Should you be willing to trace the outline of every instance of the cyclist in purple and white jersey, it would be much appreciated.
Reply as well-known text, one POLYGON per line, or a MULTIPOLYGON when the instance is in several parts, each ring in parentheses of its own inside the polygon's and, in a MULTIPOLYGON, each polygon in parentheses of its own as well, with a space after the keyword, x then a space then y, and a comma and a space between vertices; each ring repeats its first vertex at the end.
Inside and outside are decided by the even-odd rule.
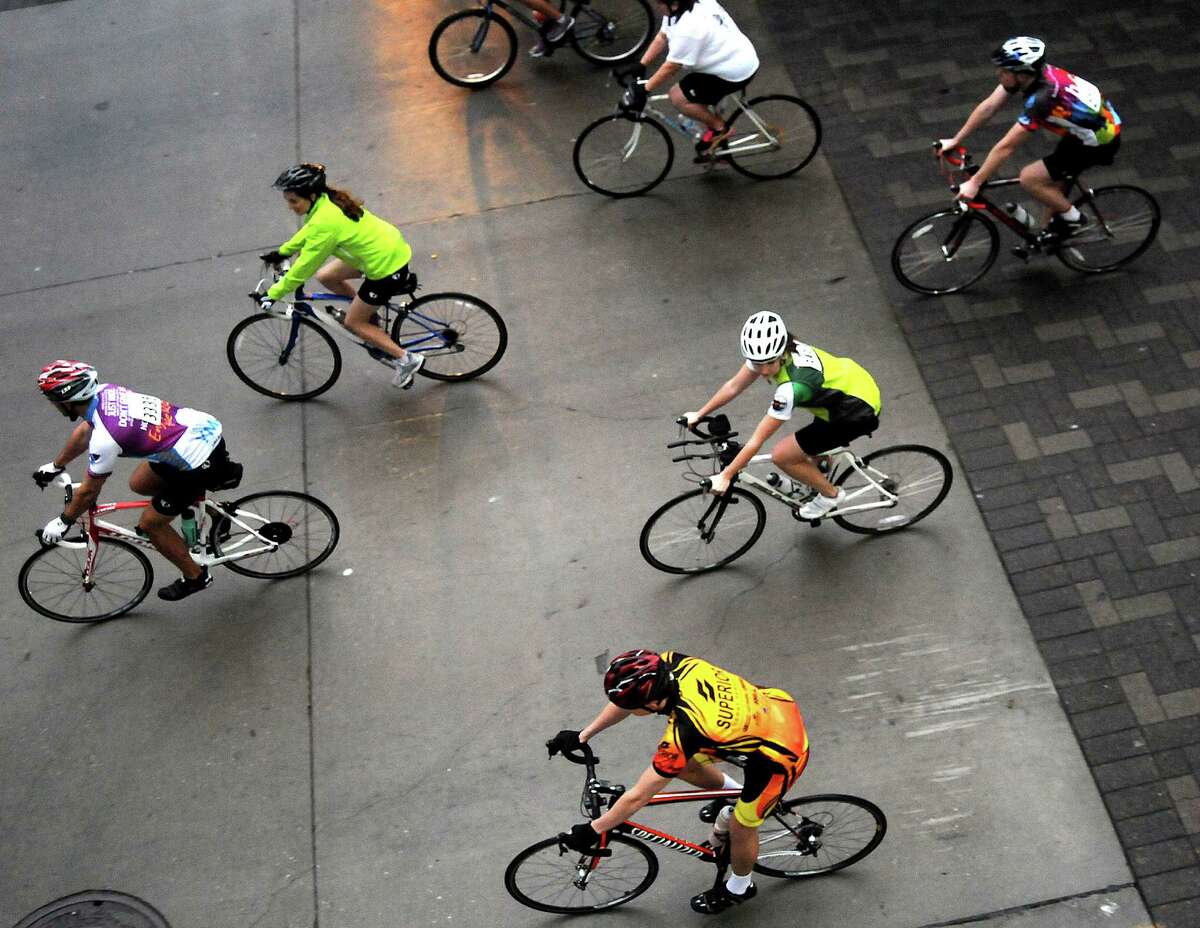
POLYGON ((1062 181, 1096 165, 1111 165, 1120 147, 1121 121, 1110 101, 1091 83, 1063 69, 1045 63, 1045 43, 1040 39, 1024 36, 1007 39, 991 56, 999 81, 997 88, 975 108, 955 136, 940 141, 941 150, 953 149, 1000 110, 1012 95, 1020 93, 1024 98, 1023 110, 1017 121, 992 149, 976 175, 960 185, 959 198, 973 200, 981 187, 1028 136, 1042 128, 1063 137, 1051 154, 1022 168, 1019 176, 1022 187, 1048 207, 1052 217, 1047 230, 1062 238, 1077 234, 1087 225, 1087 219, 1064 195, 1062 181))
POLYGON ((159 552, 181 570, 183 577, 157 591, 162 600, 176 601, 206 588, 212 581, 207 569, 192 561, 185 540, 169 524, 208 489, 240 477, 241 466, 229 460, 219 421, 207 413, 184 407, 113 384, 100 384, 95 368, 83 362, 59 359, 43 368, 37 380, 40 390, 68 419, 80 420, 61 452, 32 475, 43 490, 76 456, 88 452, 88 469, 80 487, 61 514, 46 525, 41 534, 43 544, 57 544, 75 520, 97 502, 103 483, 113 471, 117 457, 142 458, 130 479, 130 488, 140 495, 152 497, 152 505, 143 510, 138 526, 159 552))

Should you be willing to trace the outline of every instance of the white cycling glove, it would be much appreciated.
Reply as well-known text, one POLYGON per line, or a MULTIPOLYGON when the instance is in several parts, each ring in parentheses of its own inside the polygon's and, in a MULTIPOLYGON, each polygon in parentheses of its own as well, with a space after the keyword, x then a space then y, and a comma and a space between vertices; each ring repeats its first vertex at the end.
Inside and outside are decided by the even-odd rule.
POLYGON ((721 495, 728 490, 730 483, 729 479, 725 478, 720 472, 709 478, 710 488, 710 492, 716 495, 721 495))
POLYGON ((33 474, 33 478, 39 487, 43 490, 53 482, 55 477, 63 472, 63 468, 58 468, 52 460, 38 468, 33 474))
POLYGON ((265 311, 270 309, 273 305, 275 301, 273 298, 264 295, 260 297, 259 304, 261 309, 265 311))
POLYGON ((41 540, 44 545, 54 545, 60 542, 71 525, 65 521, 59 516, 50 521, 42 530, 41 535, 41 540))
POLYGON ((694 427, 701 417, 700 413, 696 411, 692 411, 686 412, 684 414, 688 428, 694 427))

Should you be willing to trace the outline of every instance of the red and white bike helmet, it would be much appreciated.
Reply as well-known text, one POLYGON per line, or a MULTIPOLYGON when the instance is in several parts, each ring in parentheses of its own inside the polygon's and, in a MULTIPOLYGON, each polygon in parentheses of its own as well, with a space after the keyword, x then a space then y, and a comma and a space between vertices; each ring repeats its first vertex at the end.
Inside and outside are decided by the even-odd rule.
POLYGON ((81 402, 89 400, 95 396, 99 390, 99 381, 96 369, 89 364, 76 360, 60 359, 51 362, 42 369, 38 377, 38 386, 44 396, 57 403, 81 402))

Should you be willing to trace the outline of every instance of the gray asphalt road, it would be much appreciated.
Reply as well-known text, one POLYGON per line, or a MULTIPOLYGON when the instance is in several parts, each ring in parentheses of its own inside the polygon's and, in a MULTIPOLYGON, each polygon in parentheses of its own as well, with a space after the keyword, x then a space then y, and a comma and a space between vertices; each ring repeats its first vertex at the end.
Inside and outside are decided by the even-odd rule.
MULTIPOLYGON (((684 167, 651 198, 613 203, 583 190, 568 163, 572 134, 615 102, 606 78, 569 54, 518 66, 493 90, 473 95, 439 82, 423 54, 430 29, 453 4, 188 4, 77 0, 0 14, 9 46, 0 75, 13 92, 0 120, 0 166, 10 198, 1 225, 10 257, 0 272, 1 385, 17 407, 5 426, 0 573, 13 579, 58 501, 27 480, 67 433, 31 385, 38 366, 54 356, 86 356, 108 378, 216 413, 248 475, 243 489, 304 488, 331 503, 343 521, 338 552, 309 578, 270 584, 222 573, 210 591, 171 607, 152 598, 127 619, 94 628, 56 625, 29 612, 9 582, 1 624, 0 925, 65 892, 106 885, 148 898, 179 927, 550 923, 507 898, 500 875, 512 853, 576 820, 577 769, 546 761, 540 743, 557 729, 587 722, 602 702, 595 668, 610 653, 641 645, 694 652, 798 696, 810 728, 814 757, 796 792, 858 792, 886 808, 890 834, 875 855, 841 876, 805 885, 764 885, 758 902, 726 920, 762 924, 922 925, 967 918, 1021 926, 1145 921, 1123 858, 972 502, 962 484, 920 529, 878 540, 801 526, 773 507, 762 541, 733 568, 686 582, 652 571, 639 557, 636 534, 652 509, 686 487, 666 451, 673 416, 700 403, 737 366, 736 333, 749 310, 779 308, 802 338, 863 362, 884 386, 885 426, 865 447, 916 440, 944 448, 945 440, 824 160, 777 185, 684 167), (292 225, 268 182, 298 154, 317 159, 407 233, 426 289, 475 292, 502 311, 512 338, 502 365, 479 382, 393 391, 385 371, 354 350, 335 389, 309 406, 279 405, 242 387, 224 361, 224 341, 258 275, 252 254, 283 239, 292 225)), ((665 851, 659 883, 613 920, 640 926, 679 916, 711 874, 665 851)), ((660 731, 652 719, 601 736, 604 774, 629 783, 643 769, 660 731)), ((789 89, 750 3, 728 5, 764 51, 760 90, 789 89)), ((768 402, 765 388, 741 398, 730 413, 747 430, 768 402)), ((700 837, 689 811, 653 819, 700 837)), ((106 490, 120 496, 126 467, 106 490)))

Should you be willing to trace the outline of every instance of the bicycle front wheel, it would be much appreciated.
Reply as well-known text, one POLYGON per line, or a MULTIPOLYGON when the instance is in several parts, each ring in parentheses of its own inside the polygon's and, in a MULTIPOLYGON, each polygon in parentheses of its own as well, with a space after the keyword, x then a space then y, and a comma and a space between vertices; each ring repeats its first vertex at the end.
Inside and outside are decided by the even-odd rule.
POLYGON ((1095 189, 1091 195, 1077 198, 1075 203, 1092 225, 1064 243, 1057 252, 1059 259, 1070 268, 1087 273, 1101 273, 1116 269, 1136 259, 1150 246, 1156 237, 1161 219, 1159 206, 1151 194, 1136 186, 1119 185, 1095 189))
POLYGON ((573 163, 578 176, 592 190, 614 198, 622 198, 644 194, 662 182, 670 171, 674 156, 674 147, 665 129, 653 119, 638 115, 618 113, 597 120, 584 129, 577 138, 573 152, 573 163))
POLYGON ((497 81, 509 71, 515 61, 517 52, 517 37, 510 23, 503 17, 488 14, 485 10, 473 9, 459 12, 446 17, 435 28, 431 36, 428 51, 431 64, 438 75, 454 85, 471 89, 481 89, 497 81))
POLYGON ((879 845, 886 833, 887 824, 885 815, 875 804, 854 796, 830 794, 805 797, 783 802, 759 829, 759 851, 754 871, 773 877, 799 878, 823 875, 845 868, 866 857, 879 845))
POLYGON ((145 598, 152 585, 153 571, 148 559, 138 548, 121 540, 105 539, 99 543, 90 587, 83 584, 83 573, 88 552, 86 548, 56 546, 39 549, 28 558, 18 573, 18 588, 25 603, 40 614, 57 621, 72 623, 90 623, 108 620, 127 613, 145 598))
POLYGON ((654 16, 646 0, 594 0, 578 9, 575 23, 570 34, 570 41, 576 52, 592 63, 609 66, 627 61, 645 49, 654 33, 654 16))
POLYGON ((250 494, 232 503, 220 504, 227 516, 214 519, 208 542, 215 555, 222 557, 258 550, 264 546, 264 540, 276 544, 276 548, 225 562, 224 566, 239 574, 262 579, 279 579, 299 575, 313 569, 329 557, 339 541, 340 527, 334 512, 321 501, 307 494, 289 491, 268 491, 250 494))
POLYGON ((921 293, 935 295, 959 292, 980 279, 995 262, 999 249, 999 234, 993 223, 972 211, 962 212, 952 209, 931 214, 913 223, 898 238, 892 253, 892 268, 899 282, 907 288, 921 293))
POLYGON ((521 851, 506 868, 504 879, 506 889, 515 900, 528 907, 545 912, 569 914, 599 911, 621 905, 641 895, 654 881, 658 872, 658 862, 653 853, 641 843, 622 835, 610 835, 608 847, 612 852, 612 856, 599 858, 573 852, 561 853, 558 838, 546 839, 521 851))
POLYGON ((940 451, 920 445, 905 445, 878 450, 862 458, 862 468, 874 483, 866 479, 859 471, 851 469, 841 474, 835 483, 851 497, 846 502, 847 506, 888 501, 886 506, 833 516, 834 521, 843 528, 859 534, 881 534, 906 528, 918 522, 939 506, 949 492, 953 475, 949 460, 940 451), (880 491, 876 484, 897 498, 893 503, 880 491))
POLYGON ((301 317, 294 342, 288 347, 292 333, 293 319, 267 314, 256 314, 241 321, 232 330, 227 341, 227 357, 234 372, 243 382, 259 393, 281 400, 307 400, 322 394, 334 384, 341 372, 341 354, 332 337, 318 325, 301 317))
POLYGON ((641 533, 639 542, 642 555, 655 569, 674 574, 698 574, 724 566, 741 556, 753 546, 763 532, 766 518, 765 508, 757 496, 735 486, 725 498, 716 497, 701 489, 687 492, 668 502, 650 516, 641 533))
POLYGON ((470 295, 458 293, 439 293, 423 296, 402 308, 392 326, 391 337, 400 346, 424 355, 425 363, 418 373, 432 379, 446 381, 463 381, 475 378, 488 371, 497 364, 507 347, 507 329, 498 312, 484 301, 470 295))
POLYGON ((752 99, 747 105, 749 111, 738 109, 728 123, 735 129, 727 144, 729 155, 721 156, 742 174, 757 179, 775 179, 791 176, 808 164, 817 152, 822 134, 820 121, 814 109, 802 99, 788 95, 771 95, 752 99))

